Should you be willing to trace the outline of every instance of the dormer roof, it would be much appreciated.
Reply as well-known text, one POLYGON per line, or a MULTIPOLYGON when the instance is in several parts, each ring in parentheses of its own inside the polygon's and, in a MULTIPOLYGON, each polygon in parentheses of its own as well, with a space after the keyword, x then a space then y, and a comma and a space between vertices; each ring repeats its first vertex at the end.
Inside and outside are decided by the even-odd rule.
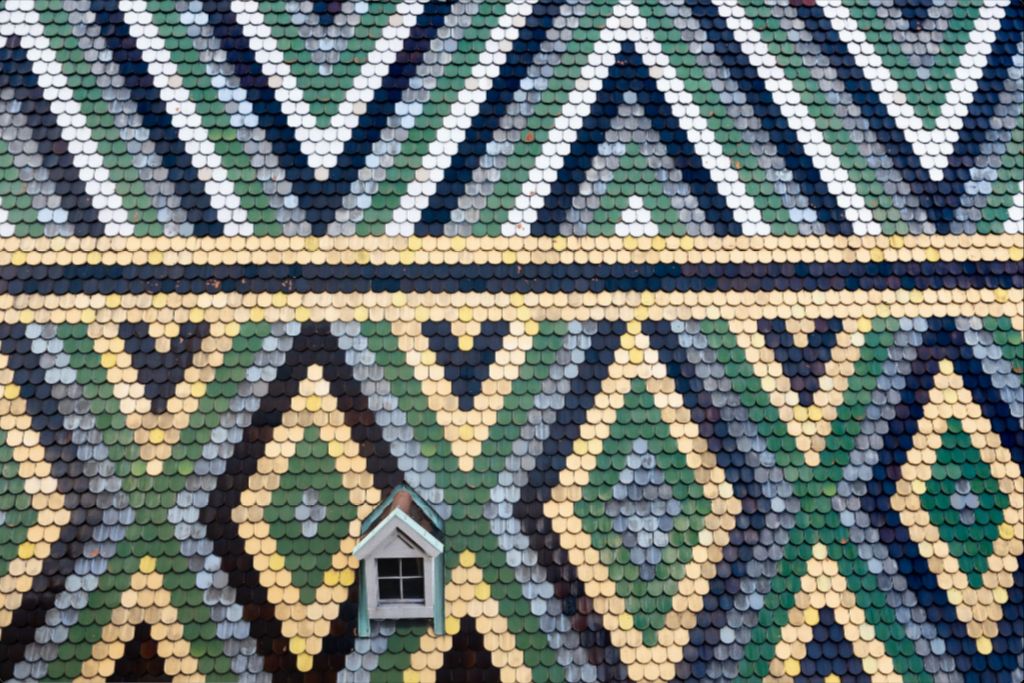
POLYGON ((353 552, 356 558, 361 560, 370 556, 396 534, 400 534, 403 542, 415 545, 421 552, 433 558, 443 552, 442 533, 443 521, 424 499, 408 486, 402 484, 394 488, 376 510, 368 516, 364 524, 360 540, 353 552))

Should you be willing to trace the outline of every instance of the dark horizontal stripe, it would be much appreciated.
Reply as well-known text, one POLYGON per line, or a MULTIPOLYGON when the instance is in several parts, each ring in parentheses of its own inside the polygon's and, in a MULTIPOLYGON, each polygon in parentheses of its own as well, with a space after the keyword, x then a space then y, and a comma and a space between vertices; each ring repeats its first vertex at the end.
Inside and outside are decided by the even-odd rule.
POLYGON ((0 294, 120 293, 276 292, 583 292, 649 290, 672 291, 724 291, 1012 288, 1024 287, 1024 264, 1012 260, 962 263, 854 263, 588 265, 350 266, 305 265, 140 266, 9 266, 0 268, 0 294))

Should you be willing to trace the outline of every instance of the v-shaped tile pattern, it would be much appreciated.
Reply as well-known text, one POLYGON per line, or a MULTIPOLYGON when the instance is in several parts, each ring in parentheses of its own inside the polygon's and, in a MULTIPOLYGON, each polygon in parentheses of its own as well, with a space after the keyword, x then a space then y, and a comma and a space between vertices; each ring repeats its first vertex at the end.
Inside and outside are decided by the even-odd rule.
POLYGON ((199 398, 204 395, 232 346, 233 335, 204 335, 210 326, 199 314, 200 322, 166 326, 179 333, 171 338, 164 337, 154 340, 143 323, 94 323, 90 328, 95 343, 92 349, 99 357, 125 419, 125 426, 133 431, 133 442, 139 446, 139 458, 146 463, 147 471, 153 474, 160 472, 164 462, 171 454, 185 425, 178 415, 190 415, 199 407, 199 398), (138 339, 122 336, 134 330, 147 335, 138 339), (128 351, 128 343, 136 349, 135 353, 128 351))
POLYGON ((846 390, 863 343, 862 322, 856 318, 789 321, 766 318, 757 321, 731 321, 730 328, 738 338, 750 340, 745 346, 745 358, 776 408, 808 465, 817 465, 846 390), (822 345, 811 345, 812 339, 822 345))
MULTIPOLYGON (((795 9, 802 31, 793 35, 783 6, 763 7, 748 0, 715 0, 709 6, 680 0, 590 0, 570 5, 560 0, 469 3, 422 0, 371 3, 213 2, 158 6, 139 0, 98 0, 89 11, 24 11, 0 27, 1 82, 22 83, 33 107, 1 106, 9 138, 31 143, 0 150, 0 163, 60 198, 56 206, 39 206, 14 182, 0 210, 0 236, 418 236, 465 235, 496 237, 555 235, 594 150, 607 131, 608 110, 626 99, 643 108, 682 179, 665 182, 671 196, 689 193, 716 234, 875 234, 1016 229, 1020 139, 1013 131, 1019 111, 1019 6, 1009 0, 948 2, 934 8, 824 0, 795 9), (101 80, 71 78, 80 66, 101 80)), ((615 218, 591 231, 600 234, 616 228, 615 218)))
POLYGON ((204 321, 196 322, 188 321, 178 325, 173 325, 173 330, 155 338, 151 334, 151 326, 143 323, 122 323, 119 329, 119 335, 124 342, 124 351, 130 355, 132 366, 137 371, 137 381, 145 387, 145 398, 150 400, 152 413, 165 413, 168 399, 173 396, 176 388, 190 366, 194 354, 198 352, 209 330, 209 324, 204 321))
POLYGON ((174 680, 163 671, 163 660, 158 657, 159 643, 154 640, 149 623, 143 622, 134 627, 134 636, 129 642, 123 644, 124 654, 117 662, 113 673, 106 678, 107 683, 170 683, 174 680))
POLYGON ((473 336, 453 336, 451 323, 447 321, 426 322, 422 326, 422 330, 429 340, 429 348, 435 355, 436 362, 443 367, 445 377, 451 385, 452 393, 458 397, 459 409, 465 411, 472 409, 475 398, 480 393, 483 382, 490 376, 490 368, 498 351, 502 348, 504 339, 509 330, 509 323, 503 320, 480 322, 478 332, 473 336))
MULTIPOLYGON (((942 180, 980 80, 983 76, 990 55, 1011 2, 1004 0, 980 4, 971 32, 964 37, 962 50, 945 51, 944 56, 958 57, 956 66, 947 70, 950 74, 945 83, 935 84, 934 71, 928 88, 939 96, 935 106, 927 99, 936 99, 935 95, 911 98, 907 92, 910 82, 894 77, 891 51, 871 41, 842 0, 823 0, 819 4, 832 23, 834 29, 844 42, 851 46, 850 53, 895 122, 912 146, 915 153, 934 181, 942 180)), ((885 35, 885 31, 871 33, 885 35)))
POLYGON ((758 330, 763 336, 766 346, 774 352, 775 360, 782 365, 784 373, 789 380, 791 390, 798 393, 800 406, 810 407, 819 388, 819 382, 826 372, 826 363, 831 359, 832 351, 836 344, 837 334, 842 331, 843 321, 838 318, 813 320, 813 328, 810 332, 794 334, 787 329, 786 321, 781 319, 766 319, 759 321, 758 330))
MULTIPOLYGON (((427 399, 428 406, 433 412, 463 470, 470 471, 474 457, 479 455, 518 374, 526 359, 526 351, 538 328, 536 323, 514 320, 506 322, 494 321, 488 325, 490 330, 508 329, 497 346, 494 340, 486 342, 488 349, 494 346, 492 361, 471 371, 466 364, 456 377, 452 365, 443 365, 442 359, 457 363, 464 358, 452 355, 451 341, 445 343, 439 333, 443 331, 446 323, 404 322, 396 328, 397 343, 427 399), (430 347, 440 345, 440 355, 430 347)), ((460 320, 448 324, 470 333, 446 337, 450 340, 457 338, 472 349, 482 333, 483 323, 475 324, 460 320)))

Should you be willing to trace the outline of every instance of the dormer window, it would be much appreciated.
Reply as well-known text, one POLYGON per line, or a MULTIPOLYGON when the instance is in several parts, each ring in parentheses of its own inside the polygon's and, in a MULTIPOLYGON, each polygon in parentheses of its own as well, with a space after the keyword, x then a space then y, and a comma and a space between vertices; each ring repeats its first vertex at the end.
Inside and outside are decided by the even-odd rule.
POLYGON ((407 527, 416 522, 406 513, 400 512, 391 519, 382 521, 380 528, 382 533, 372 537, 377 543, 365 546, 365 560, 358 551, 363 549, 357 546, 357 558, 361 561, 366 579, 368 617, 375 619, 432 618, 434 589, 426 579, 435 557, 440 557, 440 552, 435 546, 407 527))
POLYGON ((360 562, 360 590, 359 635, 369 635, 371 619, 432 619, 435 633, 443 633, 444 620, 443 605, 443 565, 442 520, 414 491, 403 485, 396 488, 365 521, 361 539, 354 550, 354 555, 360 562))

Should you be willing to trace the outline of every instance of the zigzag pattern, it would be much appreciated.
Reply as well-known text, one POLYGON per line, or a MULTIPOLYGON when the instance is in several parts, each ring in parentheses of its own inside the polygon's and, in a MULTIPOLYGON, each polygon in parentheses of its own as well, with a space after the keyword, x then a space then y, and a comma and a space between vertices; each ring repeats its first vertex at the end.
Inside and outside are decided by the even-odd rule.
POLYGON ((42 9, 22 0, 9 0, 0 14, 1 236, 272 235, 493 236, 571 234, 746 235, 961 233, 1018 231, 1022 220, 1022 11, 1018 3, 941 0, 922 8, 837 0, 786 2, 634 0, 356 3, 210 2, 153 5, 141 0, 80 0, 42 9))

